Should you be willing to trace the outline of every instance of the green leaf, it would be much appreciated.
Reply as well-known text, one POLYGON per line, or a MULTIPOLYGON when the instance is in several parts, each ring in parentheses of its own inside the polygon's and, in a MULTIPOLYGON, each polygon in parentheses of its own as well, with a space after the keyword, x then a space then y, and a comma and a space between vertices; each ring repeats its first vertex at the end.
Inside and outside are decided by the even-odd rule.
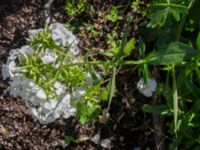
POLYGON ((200 51, 200 32, 199 32, 196 42, 197 47, 200 51))
POLYGON ((142 108, 143 111, 149 113, 153 113, 159 115, 163 114, 162 113, 162 112, 166 112, 167 109, 168 111, 168 107, 165 105, 154 105, 144 104, 142 108))
POLYGON ((177 85, 175 71, 175 67, 173 64, 172 73, 173 87, 173 92, 172 90, 173 98, 173 104, 174 118, 174 131, 177 137, 178 125, 178 114, 179 110, 178 95, 177 85))
POLYGON ((87 120, 86 116, 80 116, 79 123, 80 121, 80 124, 84 125, 87 121, 87 120))
POLYGON ((124 49, 124 53, 127 55, 125 56, 129 56, 131 52, 135 47, 135 44, 136 42, 134 38, 133 38, 129 40, 126 45, 124 49))
POLYGON ((147 27, 153 28, 158 27, 162 27, 164 26, 170 11, 170 8, 168 7, 164 9, 159 9, 150 14, 150 21, 147 25, 147 27))
POLYGON ((139 41, 139 51, 141 58, 144 58, 145 56, 145 48, 146 50, 145 44, 141 38, 139 41))
POLYGON ((110 50, 103 53, 103 55, 110 57, 113 57, 117 55, 118 52, 119 54, 119 47, 115 47, 117 48, 114 48, 110 50))
POLYGON ((66 144, 67 143, 70 144, 71 142, 75 142, 76 141, 73 137, 69 136, 65 136, 64 140, 66 144))
POLYGON ((168 65, 180 63, 184 61, 188 60, 192 58, 200 55, 200 51, 192 48, 188 45, 183 43, 175 42, 174 43, 170 43, 166 49, 163 49, 157 52, 153 53, 146 57, 147 62, 151 64, 158 65, 168 65))
POLYGON ((101 97, 103 98, 101 99, 107 101, 109 97, 109 92, 106 90, 105 89, 102 93, 101 97))
POLYGON ((108 107, 109 109, 112 101, 113 96, 114 97, 116 86, 116 82, 115 84, 116 80, 116 69, 114 66, 113 70, 111 83, 110 87, 110 91, 109 102, 108 107))
POLYGON ((200 0, 196 0, 193 5, 190 9, 189 12, 188 17, 194 21, 196 23, 194 24, 199 24, 200 22, 200 16, 199 18, 200 11, 199 6, 200 8, 200 0))
POLYGON ((177 22, 180 21, 180 14, 178 9, 172 8, 171 7, 171 12, 174 18, 177 22))

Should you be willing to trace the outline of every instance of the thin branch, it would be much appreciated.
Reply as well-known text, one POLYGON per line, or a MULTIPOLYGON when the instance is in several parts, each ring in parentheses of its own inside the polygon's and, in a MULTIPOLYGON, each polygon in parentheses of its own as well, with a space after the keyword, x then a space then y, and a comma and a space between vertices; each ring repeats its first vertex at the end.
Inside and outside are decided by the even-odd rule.
MULTIPOLYGON (((162 116, 156 115, 158 114, 153 114, 153 120, 154 128, 156 132, 155 133, 155 150, 166 150, 165 139, 162 135, 164 135, 164 128, 163 121, 161 117, 162 116)), ((159 96, 155 95, 153 97, 153 104, 156 105, 160 105, 162 102, 161 98, 159 96)), ((160 74, 157 68, 155 66, 154 68, 154 72, 153 70, 154 78, 155 76, 158 81, 160 80, 160 74)))
POLYGON ((52 20, 51 9, 52 4, 54 1, 55 0, 50 0, 46 3, 45 4, 44 6, 46 18, 46 25, 47 25, 51 24, 52 20))

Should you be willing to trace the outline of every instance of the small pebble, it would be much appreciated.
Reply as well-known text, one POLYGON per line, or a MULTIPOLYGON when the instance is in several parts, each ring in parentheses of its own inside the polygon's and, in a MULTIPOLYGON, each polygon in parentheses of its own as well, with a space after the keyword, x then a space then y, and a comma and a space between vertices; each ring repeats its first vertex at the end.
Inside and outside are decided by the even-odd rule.
POLYGON ((122 136, 120 136, 119 140, 121 141, 119 142, 124 142, 124 137, 122 136))
POLYGON ((101 141, 100 145, 105 148, 111 149, 111 140, 108 138, 102 140, 101 141))
POLYGON ((91 141, 95 143, 95 144, 99 144, 100 142, 100 136, 101 135, 97 134, 95 136, 91 138, 91 141))
POLYGON ((140 147, 136 147, 136 148, 133 149, 135 150, 141 150, 141 148, 140 147))

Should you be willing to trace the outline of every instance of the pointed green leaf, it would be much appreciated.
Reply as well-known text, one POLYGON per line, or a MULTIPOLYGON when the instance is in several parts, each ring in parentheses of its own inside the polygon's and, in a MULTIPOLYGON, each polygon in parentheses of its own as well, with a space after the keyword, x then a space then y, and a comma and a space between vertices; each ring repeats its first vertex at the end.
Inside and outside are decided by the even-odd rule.
POLYGON ((71 142, 75 142, 75 139, 73 137, 69 136, 65 136, 64 141, 66 142, 64 143, 70 144, 71 142))
POLYGON ((200 31, 199 33, 196 41, 197 47, 200 51, 200 31))
POLYGON ((129 56, 131 52, 135 47, 135 44, 136 42, 134 38, 133 38, 129 40, 126 45, 124 49, 124 53, 127 55, 125 56, 129 56))
POLYGON ((171 8, 171 12, 174 18, 177 22, 180 21, 180 14, 178 9, 175 9, 171 8))
POLYGON ((156 65, 168 65, 180 63, 184 61, 188 60, 192 58, 200 55, 200 51, 192 48, 188 45, 183 43, 175 42, 174 43, 170 43, 167 48, 161 50, 157 52, 150 54, 146 59, 148 63, 156 65))
POLYGON ((168 110, 167 106, 165 105, 154 105, 144 104, 142 108, 143 111, 149 113, 153 113, 159 115, 163 113, 161 112, 166 112, 166 110, 168 110))

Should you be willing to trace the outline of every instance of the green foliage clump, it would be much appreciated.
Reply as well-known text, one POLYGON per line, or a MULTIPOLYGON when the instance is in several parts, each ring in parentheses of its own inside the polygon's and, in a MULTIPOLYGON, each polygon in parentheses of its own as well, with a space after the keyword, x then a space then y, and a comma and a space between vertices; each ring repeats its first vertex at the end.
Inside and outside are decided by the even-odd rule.
POLYGON ((119 7, 113 6, 112 7, 106 16, 107 20, 108 20, 114 23, 119 20, 122 20, 123 19, 121 15, 119 13, 119 7))
POLYGON ((196 13, 200 11, 195 7, 200 2, 197 0, 193 0, 189 1, 185 0, 160 0, 151 2, 148 16, 150 20, 147 26, 148 37, 144 38, 147 41, 155 42, 154 51, 142 59, 148 65, 158 65, 161 67, 161 71, 166 71, 166 81, 160 83, 157 94, 165 98, 167 104, 158 106, 154 105, 149 105, 145 104, 143 107, 144 112, 158 114, 164 117, 172 117, 174 121, 167 121, 166 125, 169 129, 173 139, 168 149, 199 149, 200 147, 199 137, 200 137, 199 131, 200 127, 199 123, 199 102, 200 104, 199 93, 200 89, 199 86, 200 82, 199 59, 200 55, 199 46, 199 28, 200 22, 197 18, 196 13), (188 26, 189 26, 193 29, 188 31, 188 26))
POLYGON ((65 9, 68 15, 71 16, 75 16, 79 15, 84 12, 90 9, 91 7, 89 3, 88 4, 87 0, 76 0, 78 1, 70 0, 66 0, 65 9))

